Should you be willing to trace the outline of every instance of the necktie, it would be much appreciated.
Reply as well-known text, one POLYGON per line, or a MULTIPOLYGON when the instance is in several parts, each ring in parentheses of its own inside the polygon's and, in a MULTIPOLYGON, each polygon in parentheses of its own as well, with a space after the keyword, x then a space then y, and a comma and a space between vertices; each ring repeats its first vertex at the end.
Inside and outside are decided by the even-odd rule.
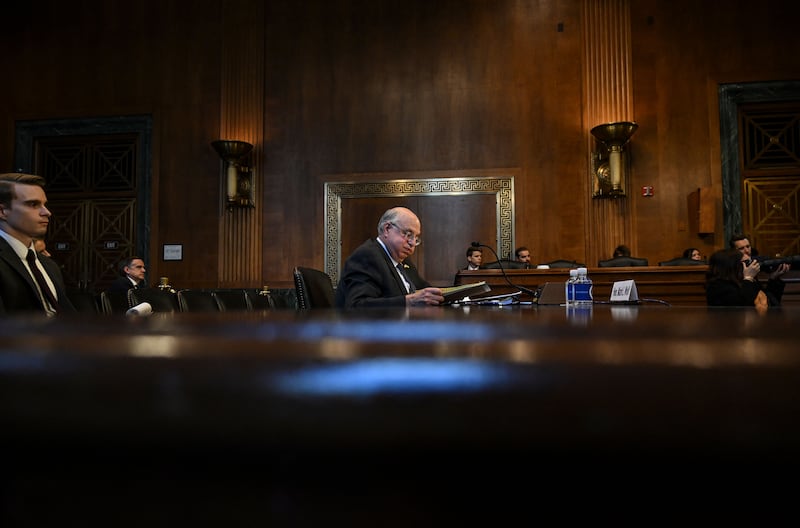
POLYGON ((26 258, 35 279, 42 293, 54 311, 59 313, 60 307, 53 293, 50 289, 45 279, 37 265, 37 260, 33 250, 29 249, 26 258))
POLYGON ((398 263, 397 268, 400 274, 406 282, 408 286, 408 292, 413 294, 416 290, 416 287, 405 272, 402 263, 398 263))

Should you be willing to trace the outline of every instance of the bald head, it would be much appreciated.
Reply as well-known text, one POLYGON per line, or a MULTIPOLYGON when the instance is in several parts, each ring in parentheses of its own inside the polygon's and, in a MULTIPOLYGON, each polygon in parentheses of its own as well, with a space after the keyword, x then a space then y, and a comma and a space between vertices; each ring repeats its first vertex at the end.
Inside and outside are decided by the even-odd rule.
POLYGON ((396 262, 401 262, 413 253, 420 241, 421 227, 419 218, 410 210, 404 207, 396 207, 385 211, 378 223, 378 234, 392 257, 396 262))

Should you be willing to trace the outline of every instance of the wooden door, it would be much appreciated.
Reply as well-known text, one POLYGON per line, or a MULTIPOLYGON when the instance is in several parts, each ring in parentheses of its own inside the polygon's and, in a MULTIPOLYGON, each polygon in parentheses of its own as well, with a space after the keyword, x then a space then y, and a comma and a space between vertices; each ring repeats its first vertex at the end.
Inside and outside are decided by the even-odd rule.
POLYGON ((751 243, 763 256, 787 256, 800 254, 800 102, 787 103, 757 103, 740 106, 739 113, 740 160, 742 179, 742 208, 743 230, 750 238, 751 243))
POLYGON ((120 134, 99 136, 73 136, 36 139, 35 171, 46 179, 49 208, 53 214, 47 238, 48 248, 56 261, 61 265, 66 284, 71 287, 99 291, 106 288, 118 275, 118 262, 137 253, 138 169, 137 164, 138 134, 120 134))

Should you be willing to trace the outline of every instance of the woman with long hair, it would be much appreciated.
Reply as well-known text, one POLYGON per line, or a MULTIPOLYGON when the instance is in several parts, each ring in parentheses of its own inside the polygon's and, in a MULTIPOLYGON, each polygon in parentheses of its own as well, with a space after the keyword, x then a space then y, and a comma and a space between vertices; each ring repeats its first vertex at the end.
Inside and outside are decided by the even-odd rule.
POLYGON ((707 302, 709 306, 753 306, 762 307, 779 305, 785 285, 780 277, 785 271, 783 266, 771 274, 765 288, 758 282, 757 277, 760 271, 760 263, 754 259, 748 263, 743 261, 741 253, 735 249, 716 251, 710 258, 706 284, 707 302))

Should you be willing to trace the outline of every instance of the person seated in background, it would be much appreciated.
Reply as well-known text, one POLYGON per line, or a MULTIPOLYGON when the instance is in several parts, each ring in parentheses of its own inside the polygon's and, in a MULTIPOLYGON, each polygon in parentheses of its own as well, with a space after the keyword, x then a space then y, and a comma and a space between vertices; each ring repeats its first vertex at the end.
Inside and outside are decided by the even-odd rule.
POLYGON ((631 257, 631 251, 629 247, 625 245, 618 245, 614 250, 612 258, 623 257, 631 257))
POLYGON ((625 245, 618 245, 613 252, 613 256, 609 259, 598 261, 598 267, 616 267, 639 266, 649 266, 647 258, 632 257, 630 248, 625 245))
POLYGON ((699 249, 695 248, 687 248, 683 253, 682 258, 700 261, 704 260, 701 254, 699 249))
POLYGON ((743 261, 750 261, 753 257, 758 256, 758 252, 755 248, 751 246, 749 239, 746 235, 739 233, 734 235, 729 239, 730 248, 735 249, 740 253, 743 261))
POLYGON ((531 254, 528 248, 524 246, 519 246, 515 251, 515 256, 517 261, 525 264, 525 268, 530 267, 531 258, 531 254))
POLYGON ((137 256, 132 256, 120 263, 119 268, 122 275, 113 281, 109 288, 109 291, 126 291, 132 288, 147 288, 145 280, 146 269, 143 259, 137 256))
POLYGON ((482 258, 482 250, 478 248, 473 247, 469 247, 466 251, 466 256, 468 264, 463 270, 477 270, 481 268, 482 258))
POLYGON ((760 309, 764 309, 769 306, 779 306, 785 285, 780 277, 789 269, 787 264, 781 264, 770 276, 765 288, 760 284, 757 277, 760 272, 760 263, 756 260, 743 260, 741 252, 737 249, 724 249, 716 252, 710 258, 706 284, 706 294, 708 306, 754 306, 760 309))

